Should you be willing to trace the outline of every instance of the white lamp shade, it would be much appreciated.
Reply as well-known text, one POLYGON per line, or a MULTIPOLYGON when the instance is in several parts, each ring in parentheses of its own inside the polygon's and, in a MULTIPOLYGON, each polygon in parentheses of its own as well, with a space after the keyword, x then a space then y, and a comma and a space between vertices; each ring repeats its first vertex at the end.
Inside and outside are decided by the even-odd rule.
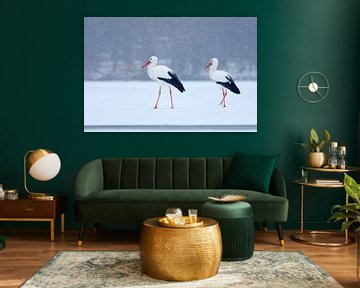
POLYGON ((53 178, 57 175, 60 170, 61 166, 61 162, 59 156, 55 153, 51 153, 49 154, 44 156, 39 159, 34 163, 32 165, 29 170, 29 174, 34 178, 40 181, 45 181, 49 180, 53 178))

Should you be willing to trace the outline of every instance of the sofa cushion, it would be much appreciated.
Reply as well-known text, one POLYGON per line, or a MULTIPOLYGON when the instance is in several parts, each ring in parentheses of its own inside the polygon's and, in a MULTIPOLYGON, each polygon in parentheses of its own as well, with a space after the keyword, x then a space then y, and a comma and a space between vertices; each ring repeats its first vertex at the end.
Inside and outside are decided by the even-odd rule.
POLYGON ((233 158, 229 173, 224 180, 224 187, 230 189, 240 189, 253 190, 268 193, 269 191, 270 182, 276 163, 280 156, 281 155, 258 155, 244 154, 236 153, 233 158))
POLYGON ((203 157, 178 157, 174 158, 105 158, 101 159, 102 167, 96 170, 100 173, 103 180, 103 189, 191 189, 208 189, 218 188, 223 185, 223 178, 228 172, 232 159, 231 157, 222 158, 218 157, 209 158, 203 157))
MULTIPOLYGON (((106 214, 106 209, 117 211, 120 216, 125 207, 138 206, 143 208, 139 210, 155 209, 154 211, 165 211, 168 208, 174 206, 182 208, 184 213, 188 214, 186 209, 191 208, 200 209, 201 205, 208 200, 209 196, 219 197, 230 194, 243 195, 247 197, 245 201, 250 203, 254 210, 254 220, 259 222, 266 221, 272 221, 285 222, 287 219, 288 201, 286 198, 249 190, 206 189, 113 189, 109 190, 104 190, 80 199, 75 200, 76 207, 93 207, 95 215, 101 209, 105 209, 100 215, 106 214), (154 208, 158 206, 158 210, 154 208)), ((129 213, 134 213, 137 215, 145 215, 145 211, 132 211, 132 209, 125 209, 129 213)), ((150 214, 145 217, 153 217, 162 215, 150 214)), ((114 220, 118 218, 116 215, 113 215, 114 220)))

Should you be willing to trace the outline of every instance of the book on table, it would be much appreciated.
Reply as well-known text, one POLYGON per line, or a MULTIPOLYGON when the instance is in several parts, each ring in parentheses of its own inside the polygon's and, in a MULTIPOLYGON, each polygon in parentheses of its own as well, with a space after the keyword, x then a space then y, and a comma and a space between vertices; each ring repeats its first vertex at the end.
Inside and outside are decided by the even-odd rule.
POLYGON ((315 179, 314 183, 315 182, 317 184, 323 184, 330 185, 328 184, 332 185, 331 184, 337 185, 335 184, 341 184, 343 183, 339 181, 341 180, 331 179, 315 179))

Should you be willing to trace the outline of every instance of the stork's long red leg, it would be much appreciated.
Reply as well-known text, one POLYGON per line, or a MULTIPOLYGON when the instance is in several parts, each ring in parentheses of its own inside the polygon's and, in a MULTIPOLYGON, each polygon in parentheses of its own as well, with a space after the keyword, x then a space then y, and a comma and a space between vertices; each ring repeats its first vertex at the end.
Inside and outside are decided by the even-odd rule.
POLYGON ((221 103, 220 101, 220 105, 222 105, 224 100, 224 90, 222 87, 222 95, 223 97, 221 103))
POLYGON ((221 103, 220 101, 220 105, 224 103, 225 106, 225 98, 227 91, 226 93, 226 89, 222 88, 222 95, 223 97, 221 103))
POLYGON ((156 103, 154 107, 154 109, 157 109, 158 107, 157 108, 159 100, 161 93, 161 85, 159 85, 158 97, 156 103))
POLYGON ((226 106, 225 100, 227 95, 227 91, 225 88, 224 90, 223 103, 223 107, 227 107, 226 106))
POLYGON ((175 108, 174 107, 173 105, 172 92, 171 87, 169 85, 169 89, 171 101, 171 109, 175 108))

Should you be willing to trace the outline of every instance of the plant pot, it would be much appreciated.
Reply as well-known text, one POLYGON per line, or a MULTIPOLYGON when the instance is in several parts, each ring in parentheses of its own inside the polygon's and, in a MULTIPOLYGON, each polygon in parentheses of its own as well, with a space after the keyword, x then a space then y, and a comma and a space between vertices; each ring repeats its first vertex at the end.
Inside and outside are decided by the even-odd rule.
POLYGON ((311 167, 316 168, 320 168, 326 165, 328 160, 328 154, 324 152, 310 152, 308 156, 308 166, 311 167))

